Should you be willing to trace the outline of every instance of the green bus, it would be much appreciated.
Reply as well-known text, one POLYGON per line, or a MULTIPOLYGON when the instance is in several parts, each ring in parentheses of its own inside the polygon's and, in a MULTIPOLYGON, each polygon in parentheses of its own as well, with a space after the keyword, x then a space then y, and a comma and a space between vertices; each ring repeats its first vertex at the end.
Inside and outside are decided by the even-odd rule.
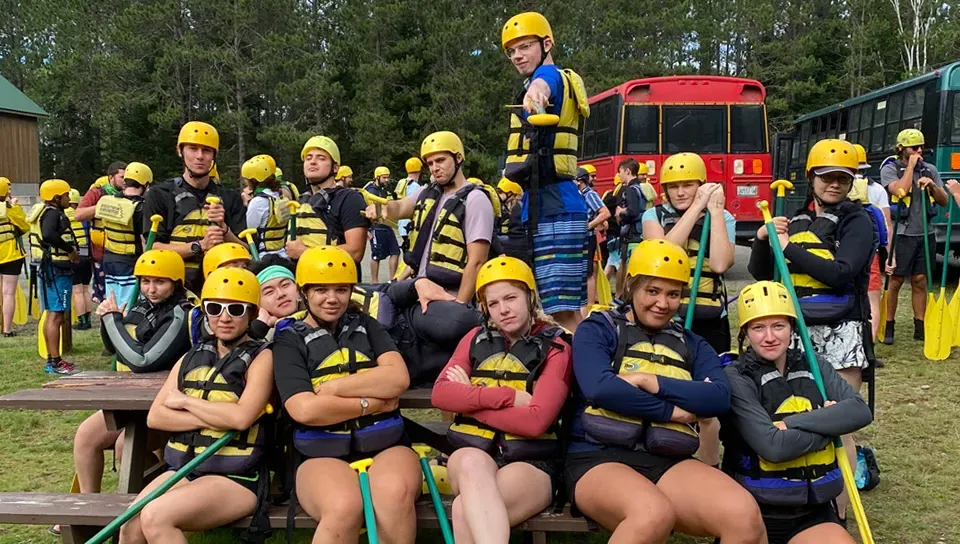
MULTIPOLYGON (((875 180, 879 180, 879 168, 883 160, 895 153, 895 140, 899 131, 906 128, 919 128, 925 137, 924 159, 936 167, 944 181, 951 178, 960 179, 960 60, 933 71, 812 112, 797 118, 788 130, 775 136, 773 166, 776 179, 787 179, 794 183, 794 190, 787 200, 787 209, 790 214, 801 206, 806 196, 807 186, 804 170, 808 150, 818 139, 839 138, 864 145, 871 167, 865 174, 875 180)), ((945 243, 945 214, 942 209, 934 221, 938 244, 945 243)), ((951 245, 960 243, 960 228, 953 228, 951 245)))

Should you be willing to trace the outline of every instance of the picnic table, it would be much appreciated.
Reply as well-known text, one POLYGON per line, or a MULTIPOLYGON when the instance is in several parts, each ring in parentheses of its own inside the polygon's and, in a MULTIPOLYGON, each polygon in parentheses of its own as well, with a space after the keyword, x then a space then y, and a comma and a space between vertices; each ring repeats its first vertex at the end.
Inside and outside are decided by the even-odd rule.
MULTIPOLYGON (((162 462, 150 467, 145 466, 148 455, 148 437, 147 414, 154 399, 168 376, 168 372, 141 374, 105 371, 85 371, 48 382, 38 389, 26 389, 0 397, 0 410, 103 410, 108 430, 123 430, 125 434, 119 476, 118 493, 139 493, 145 484, 167 469, 166 464, 162 462)), ((404 417, 411 439, 415 442, 422 442, 441 450, 446 450, 445 432, 447 424, 436 422, 418 422, 404 417)), ((431 388, 418 388, 407 391, 401 398, 400 409, 431 409, 431 388)))

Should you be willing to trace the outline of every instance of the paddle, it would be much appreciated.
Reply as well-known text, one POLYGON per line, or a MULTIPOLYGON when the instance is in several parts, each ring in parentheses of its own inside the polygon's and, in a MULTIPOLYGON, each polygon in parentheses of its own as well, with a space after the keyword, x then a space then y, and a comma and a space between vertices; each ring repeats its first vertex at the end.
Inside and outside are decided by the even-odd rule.
POLYGON ((948 266, 949 248, 949 242, 952 233, 953 219, 952 211, 953 205, 953 199, 949 198, 947 208, 947 216, 946 243, 941 275, 939 297, 935 299, 932 305, 928 304, 924 324, 924 355, 928 360, 943 361, 949 356, 955 334, 953 318, 947 310, 947 304, 945 290, 948 266))
MULTIPOLYGON (((873 342, 881 341, 885 336, 888 314, 887 303, 888 305, 890 274, 886 274, 884 270, 880 273, 885 275, 882 295, 879 306, 879 322, 877 334, 873 342)), ((896 216, 893 227, 894 231, 890 249, 886 263, 887 266, 892 265, 898 238, 898 228, 902 220, 903 216, 900 204, 905 196, 905 191, 901 188, 897 195, 891 196, 891 201, 897 205, 896 212, 896 216)))
POLYGON ((696 300, 699 290, 703 264, 706 254, 706 247, 709 239, 711 224, 711 215, 708 210, 704 215, 702 231, 699 241, 699 245, 694 273, 690 290, 690 294, 687 305, 684 328, 690 331, 693 323, 696 300))
MULTIPOLYGON (((923 317, 924 323, 924 337, 926 337, 927 331, 927 321, 933 319, 930 313, 932 311, 934 303, 932 270, 931 257, 931 252, 929 244, 929 223, 926 211, 926 207, 928 203, 928 198, 926 189, 921 189, 920 201, 919 205, 916 198, 911 197, 911 205, 918 205, 922 206, 921 211, 923 231, 923 241, 925 264, 927 297, 925 309, 923 317)), ((914 187, 912 193, 916 192, 917 187, 914 187)))
POLYGON ((426 456, 433 449, 429 446, 414 446, 413 448, 419 456, 420 463, 433 505, 437 515, 439 524, 442 532, 445 544, 454 544, 454 538, 451 526, 445 512, 440 495, 433 473, 426 456))
MULTIPOLYGON (((771 185, 771 190, 776 190, 776 196, 774 208, 775 212, 775 216, 780 217, 784 216, 786 190, 793 190, 793 185, 790 181, 781 179, 774 181, 771 185)), ((779 281, 779 270, 775 269, 773 281, 779 281)))
POLYGON ((249 228, 244 230, 239 233, 238 237, 247 241, 250 252, 254 261, 259 261, 259 254, 258 250, 257 245, 254 239, 254 235, 256 234, 257 230, 256 228, 249 228))
POLYGON ((297 221, 297 217, 296 215, 300 205, 297 201, 291 200, 286 203, 286 205, 289 209, 290 214, 290 218, 286 236, 288 240, 296 240, 297 221))
MULTIPOLYGON (((783 252, 778 240, 778 236, 769 211, 769 204, 765 201, 761 201, 757 204, 761 210, 774 256, 775 266, 780 270, 783 283, 790 294, 797 316, 798 331, 802 342, 803 351, 811 374, 824 401, 828 400, 820 370, 795 289, 791 279, 783 252)), ((862 544, 873 544, 874 542, 867 518, 861 502, 851 466, 842 444, 840 437, 835 437, 834 444, 835 456, 843 477, 845 488, 854 511, 861 538, 862 544)))
POLYGON ((373 463, 373 459, 369 458, 351 463, 349 466, 358 473, 359 480, 361 491, 365 525, 367 532, 368 544, 379 544, 376 522, 369 480, 368 469, 373 463))

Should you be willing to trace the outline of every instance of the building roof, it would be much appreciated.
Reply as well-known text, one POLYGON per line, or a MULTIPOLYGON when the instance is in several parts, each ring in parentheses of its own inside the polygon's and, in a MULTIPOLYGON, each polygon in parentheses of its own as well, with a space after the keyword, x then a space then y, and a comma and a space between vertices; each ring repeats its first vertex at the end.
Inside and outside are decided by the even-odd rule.
POLYGON ((0 112, 10 113, 34 117, 45 117, 49 114, 42 108, 35 103, 12 84, 0 75, 0 112))

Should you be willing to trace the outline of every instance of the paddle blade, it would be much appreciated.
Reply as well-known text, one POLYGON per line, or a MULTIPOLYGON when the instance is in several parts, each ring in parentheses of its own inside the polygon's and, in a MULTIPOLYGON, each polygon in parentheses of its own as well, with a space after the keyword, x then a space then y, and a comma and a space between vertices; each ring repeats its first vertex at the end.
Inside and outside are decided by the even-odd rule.
POLYGON ((27 321, 27 300, 18 283, 15 294, 15 309, 13 321, 15 325, 24 325, 27 321))
POLYGON ((952 347, 960 347, 960 331, 956 331, 956 325, 960 324, 960 298, 955 291, 948 305, 947 311, 953 324, 955 325, 955 330, 953 331, 951 343, 952 347))
POLYGON ((78 323, 79 322, 75 304, 75 300, 71 299, 71 324, 74 325, 78 323))
POLYGON ((613 301, 611 286, 605 273, 600 266, 600 262, 595 263, 597 279, 597 287, 598 304, 608 308, 612 307, 612 299, 613 301))
POLYGON ((940 296, 934 300, 932 304, 928 304, 924 321, 924 356, 929 360, 939 361, 946 359, 949 355, 952 344, 952 323, 946 310, 946 299, 944 290, 942 287, 940 296))
POLYGON ((38 297, 35 293, 32 297, 31 306, 31 315, 34 320, 39 320, 41 316, 40 302, 38 297))
POLYGON ((46 359, 48 355, 44 333, 44 327, 47 314, 46 312, 43 312, 40 317, 38 321, 38 331, 37 335, 38 345, 38 354, 42 359, 46 359))
POLYGON ((876 338, 874 338, 874 343, 881 342, 885 336, 887 318, 888 290, 883 290, 879 305, 879 320, 876 338))

